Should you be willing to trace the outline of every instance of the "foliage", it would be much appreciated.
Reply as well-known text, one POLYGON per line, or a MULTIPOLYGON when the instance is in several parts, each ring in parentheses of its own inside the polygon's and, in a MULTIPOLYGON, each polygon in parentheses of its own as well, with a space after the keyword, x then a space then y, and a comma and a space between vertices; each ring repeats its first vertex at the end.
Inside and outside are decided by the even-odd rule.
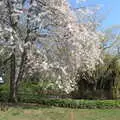
POLYGON ((5 51, 9 51, 7 56, 7 60, 11 62, 10 73, 10 78, 11 83, 10 87, 11 89, 10 93, 14 100, 17 92, 17 88, 18 88, 21 81, 27 74, 32 74, 37 71, 37 72, 44 73, 44 77, 48 76, 48 74, 53 77, 56 82, 59 86, 59 88, 64 89, 64 91, 69 92, 74 89, 75 83, 75 74, 79 68, 86 71, 91 71, 91 69, 95 69, 95 65, 101 61, 101 51, 99 38, 103 35, 96 30, 96 22, 92 22, 88 21, 84 23, 78 21, 78 16, 83 15, 88 17, 91 12, 94 16, 95 10, 92 12, 86 8, 86 11, 80 8, 76 10, 76 15, 74 12, 70 7, 70 6, 66 0, 59 0, 60 5, 54 1, 44 0, 43 1, 39 0, 0 0, 0 41, 1 39, 0 46, 0 54, 3 55, 5 54, 5 51))
POLYGON ((65 98, 69 96, 70 95, 68 95, 62 90, 55 86, 55 84, 49 82, 49 83, 45 81, 43 82, 45 83, 27 83, 23 82, 23 84, 19 87, 18 96, 20 101, 23 102, 21 101, 25 102, 23 101, 30 102, 32 99, 32 101, 35 100, 35 101, 38 100, 39 102, 39 99, 44 98, 48 99, 51 98, 65 98))
POLYGON ((2 101, 7 102, 9 97, 9 89, 8 84, 3 84, 5 85, 0 85, 0 101, 2 101))
MULTIPOLYGON (((38 93, 38 88, 40 88, 35 85, 27 85, 26 83, 25 87, 26 86, 23 91, 19 91, 18 98, 18 102, 23 103, 34 103, 43 105, 52 106, 60 107, 73 108, 78 108, 85 109, 83 108, 93 109, 98 108, 103 109, 116 108, 120 108, 120 100, 85 100, 81 99, 81 100, 70 99, 66 98, 67 99, 62 99, 58 97, 59 98, 55 98, 55 96, 60 96, 60 93, 54 94, 48 94, 44 93, 44 91, 41 92, 43 93, 38 93)), ((8 88, 9 88, 8 85, 1 85, 0 88, 0 101, 4 101, 4 102, 6 101, 7 102, 9 97, 8 88)))
POLYGON ((69 108, 73 108, 88 109, 86 108, 90 109, 94 109, 96 108, 105 109, 116 108, 120 108, 120 101, 118 100, 83 100, 67 99, 59 99, 47 98, 39 96, 34 96, 36 95, 30 96, 31 95, 25 97, 25 95, 22 100, 21 98, 21 102, 30 103, 37 103, 43 105, 51 106, 62 107, 69 108))
POLYGON ((120 98, 120 66, 120 59, 119 55, 115 55, 105 54, 104 59, 104 63, 96 66, 96 70, 92 72, 92 74, 85 73, 81 73, 81 71, 78 72, 78 76, 79 75, 77 79, 78 85, 78 89, 74 92, 72 93, 75 98, 79 98, 98 99, 96 98, 103 99, 113 99, 120 98), (87 78, 88 80, 84 79, 87 78))
POLYGON ((105 59, 103 60, 105 61, 103 66, 100 68, 102 68, 100 73, 99 75, 99 79, 98 77, 99 84, 98 84, 100 88, 106 89, 110 90, 109 89, 113 92, 110 93, 112 97, 112 98, 116 99, 114 98, 119 98, 120 92, 119 90, 120 86, 120 78, 119 80, 120 76, 120 59, 119 55, 113 56, 115 55, 111 56, 113 55, 109 56, 111 55, 106 55, 105 59))

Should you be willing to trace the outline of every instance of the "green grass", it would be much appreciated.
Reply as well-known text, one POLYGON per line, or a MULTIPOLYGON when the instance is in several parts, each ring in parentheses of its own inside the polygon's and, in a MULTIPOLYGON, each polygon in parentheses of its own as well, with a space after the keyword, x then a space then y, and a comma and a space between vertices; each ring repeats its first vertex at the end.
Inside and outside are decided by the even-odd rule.
POLYGON ((20 106, 9 107, 8 111, 2 112, 4 111, 0 111, 0 120, 120 120, 120 109, 74 109, 62 108, 42 106, 34 105, 35 106, 22 105, 18 105, 20 106))

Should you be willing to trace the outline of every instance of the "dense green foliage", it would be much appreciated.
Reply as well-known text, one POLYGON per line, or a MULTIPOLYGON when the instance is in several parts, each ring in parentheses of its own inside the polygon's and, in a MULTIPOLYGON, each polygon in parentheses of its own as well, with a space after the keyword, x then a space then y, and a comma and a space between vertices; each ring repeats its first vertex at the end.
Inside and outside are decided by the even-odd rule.
MULTIPOLYGON (((55 83, 45 82, 37 82, 40 80, 33 82, 35 81, 27 80, 30 82, 22 82, 20 88, 19 86, 18 95, 18 100, 19 102, 30 103, 36 103, 51 106, 63 107, 74 108, 91 108, 89 109, 96 108, 120 108, 120 100, 83 100, 67 99, 59 99, 62 98, 69 97, 63 94, 65 93, 61 91, 53 84, 55 83)), ((88 91, 83 90, 84 96, 86 93, 87 98, 92 99, 100 99, 102 95, 106 99, 108 98, 105 95, 105 91, 109 97, 114 98, 119 98, 120 94, 119 95, 120 89, 120 63, 119 56, 115 56, 107 55, 106 56, 104 60, 104 64, 97 66, 97 67, 96 71, 93 72, 94 76, 92 77, 88 77, 89 79, 88 83, 86 83, 87 89, 85 88, 86 90, 90 90, 88 91), (95 92, 94 89, 93 90, 95 84, 92 84, 94 86, 90 86, 92 82, 97 82, 95 92), (99 94, 101 94, 101 96, 98 95, 99 94)), ((2 101, 7 102, 9 97, 9 81, 4 84, 0 85, 0 101, 2 101)), ((76 94, 74 92, 72 93, 78 97, 80 93, 80 91, 76 94)))
MULTIPOLYGON (((36 84, 37 85, 33 84, 24 84, 24 89, 19 90, 18 98, 19 102, 24 103, 34 103, 50 106, 64 107, 71 108, 82 108, 80 109, 89 108, 87 109, 100 108, 102 109, 107 108, 120 108, 120 100, 81 100, 83 99, 79 100, 71 99, 65 98, 67 99, 62 99, 62 98, 58 92, 52 91, 54 93, 47 93, 47 92, 43 90, 42 85, 40 88, 40 86, 36 84)), ((9 88, 7 84, 5 84, 0 86, 0 101, 8 102, 9 94, 9 89, 7 88, 9 88)), ((48 91, 50 89, 49 87, 48 91)))
POLYGON ((79 75, 77 79, 78 87, 78 89, 74 92, 72 93, 75 98, 93 99, 119 99, 120 97, 120 56, 118 55, 112 55, 106 54, 104 57, 104 63, 96 66, 96 70, 92 72, 92 75, 87 72, 81 73, 81 71, 79 71, 79 75), (86 79, 87 77, 87 81, 86 79))
MULTIPOLYGON (((62 99, 52 98, 48 98, 45 96, 38 95, 32 94, 19 94, 18 99, 19 97, 19 102, 26 103, 36 103, 49 106, 65 107, 70 108, 82 108, 80 109, 89 108, 87 109, 99 108, 103 109, 110 108, 120 108, 120 100, 83 100, 67 99, 62 99)), ((7 99, 6 92, 2 94, 2 96, 1 98, 0 96, 1 100, 5 101, 3 100, 7 99)))
POLYGON ((7 102, 9 97, 9 88, 7 84, 2 84, 4 85, 0 85, 0 101, 2 101, 7 102))
POLYGON ((22 99, 23 101, 21 102, 25 102, 38 103, 44 105, 51 106, 62 107, 73 108, 77 108, 86 109, 89 108, 87 109, 99 108, 103 109, 116 108, 120 108, 120 101, 118 100, 82 100, 66 99, 49 99, 41 98, 37 96, 38 97, 32 97, 31 95, 31 97, 23 99, 22 99))

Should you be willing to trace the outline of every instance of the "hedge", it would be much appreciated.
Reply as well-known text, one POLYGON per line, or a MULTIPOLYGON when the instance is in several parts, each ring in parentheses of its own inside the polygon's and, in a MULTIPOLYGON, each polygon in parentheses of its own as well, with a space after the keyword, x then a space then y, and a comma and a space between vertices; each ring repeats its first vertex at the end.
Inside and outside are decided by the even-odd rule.
MULTIPOLYGON (((43 105, 52 106, 60 107, 71 108, 89 109, 93 109, 97 108, 102 109, 119 108, 120 108, 120 100, 84 100, 68 99, 59 99, 49 98, 48 96, 48 98, 45 96, 38 95, 28 94, 19 94, 18 97, 18 102, 25 103, 35 103, 43 105)), ((4 101, 8 99, 7 98, 8 94, 5 92, 1 94, 0 97, 0 101, 4 101)))
POLYGON ((120 101, 114 100, 107 100, 103 101, 97 100, 80 100, 66 99, 42 99, 38 102, 41 104, 53 106, 65 107, 72 108, 82 108, 80 109, 89 108, 89 109, 92 108, 90 109, 97 108, 109 108, 107 109, 112 108, 120 108, 120 101))
POLYGON ((120 100, 84 100, 68 99, 60 99, 46 98, 39 96, 35 95, 37 96, 33 95, 35 96, 30 95, 32 96, 28 96, 24 95, 26 96, 22 96, 19 98, 19 102, 30 103, 36 103, 44 105, 53 106, 59 107, 74 108, 89 109, 94 109, 96 108, 103 109, 116 108, 120 108, 120 100))

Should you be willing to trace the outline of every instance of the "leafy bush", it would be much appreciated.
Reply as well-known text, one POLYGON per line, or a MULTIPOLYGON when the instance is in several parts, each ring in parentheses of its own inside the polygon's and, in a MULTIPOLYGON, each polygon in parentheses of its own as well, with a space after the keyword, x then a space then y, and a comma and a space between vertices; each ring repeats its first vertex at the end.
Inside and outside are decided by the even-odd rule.
POLYGON ((7 101, 9 96, 9 89, 8 84, 2 84, 4 85, 0 85, 0 101, 7 101))
POLYGON ((27 94, 29 95, 22 95, 19 97, 23 99, 20 99, 20 102, 31 103, 36 103, 49 106, 63 107, 72 108, 78 108, 85 109, 85 108, 89 109, 93 109, 98 108, 103 109, 116 108, 120 108, 120 100, 83 100, 67 99, 52 99, 43 97, 36 95, 31 95, 27 94))
POLYGON ((55 99, 57 100, 53 99, 52 100, 48 99, 48 100, 45 99, 41 100, 40 99, 39 103, 52 106, 66 107, 71 108, 83 108, 81 109, 87 108, 91 109, 96 108, 102 108, 100 109, 107 108, 119 108, 120 106, 120 101, 110 100, 103 101, 95 100, 79 100, 65 99, 55 99))
MULTIPOLYGON (((98 108, 102 109, 115 108, 120 108, 120 100, 83 100, 67 99, 55 99, 47 97, 43 95, 34 93, 35 92, 29 92, 32 90, 28 87, 27 86, 25 90, 24 91, 24 92, 19 93, 18 96, 19 99, 18 100, 19 102, 32 103, 36 103, 49 106, 63 107, 72 108, 78 108, 85 109, 83 108, 91 109, 98 108)), ((9 93, 9 89, 7 88, 9 88, 7 84, 5 84, 0 86, 0 101, 4 101, 8 100, 9 93)), ((35 89, 33 91, 35 90, 36 92, 36 86, 32 86, 34 87, 31 89, 35 89)))

